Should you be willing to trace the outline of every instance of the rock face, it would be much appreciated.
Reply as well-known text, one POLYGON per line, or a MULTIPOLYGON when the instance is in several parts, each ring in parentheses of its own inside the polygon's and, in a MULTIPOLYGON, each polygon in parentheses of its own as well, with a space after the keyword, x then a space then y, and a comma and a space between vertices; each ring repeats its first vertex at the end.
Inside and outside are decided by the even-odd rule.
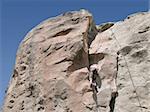
POLYGON ((68 12, 56 17, 46 20, 30 31, 20 45, 17 54, 16 62, 13 75, 7 92, 3 108, 3 112, 150 112, 150 59, 150 13, 141 13, 127 17, 126 20, 115 23, 106 23, 99 26, 95 26, 92 16, 88 11, 82 10, 76 11, 68 12), (97 91, 94 92, 90 78, 91 67, 95 67, 98 73, 97 77, 101 79, 99 87, 94 86, 97 91))

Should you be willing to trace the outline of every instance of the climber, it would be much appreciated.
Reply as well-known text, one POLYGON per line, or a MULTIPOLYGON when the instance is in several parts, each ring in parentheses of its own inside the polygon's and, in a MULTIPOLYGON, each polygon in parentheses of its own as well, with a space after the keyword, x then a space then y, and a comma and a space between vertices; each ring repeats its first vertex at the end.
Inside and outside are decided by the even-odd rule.
POLYGON ((90 73, 89 80, 90 78, 91 87, 93 90, 93 91, 97 93, 98 92, 98 88, 99 90, 101 86, 101 81, 100 77, 98 73, 98 68, 96 64, 95 64, 91 66, 90 69, 90 73))
POLYGON ((97 93, 98 93, 101 86, 101 81, 100 77, 98 73, 98 68, 96 64, 92 65, 91 64, 90 69, 89 79, 90 81, 90 85, 92 89, 93 93, 93 98, 96 104, 96 112, 99 112, 98 106, 99 107, 97 99, 97 93))

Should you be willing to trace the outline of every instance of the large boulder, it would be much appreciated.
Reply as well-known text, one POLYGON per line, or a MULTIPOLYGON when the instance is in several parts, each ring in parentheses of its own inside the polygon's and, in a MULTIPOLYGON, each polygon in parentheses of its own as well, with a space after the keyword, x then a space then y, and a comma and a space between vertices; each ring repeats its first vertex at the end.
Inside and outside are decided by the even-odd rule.
POLYGON ((74 11, 65 13, 47 20, 41 23, 29 32, 21 43, 18 50, 13 74, 6 95, 5 101, 3 107, 3 112, 150 112, 150 59, 150 13, 141 13, 129 16, 123 21, 115 23, 106 23, 99 26, 94 24, 92 15, 87 10, 81 10, 79 11, 74 11), (97 88, 97 94, 92 89, 89 77, 90 73, 90 67, 96 66, 101 82, 100 88, 97 88))
POLYGON ((72 111, 77 112, 81 112, 86 111, 86 105, 84 105, 85 100, 87 100, 85 96, 90 88, 88 77, 88 69, 89 65, 88 54, 88 48, 91 41, 93 40, 97 33, 96 27, 94 24, 92 16, 90 13, 84 10, 79 11, 68 12, 53 18, 47 20, 41 23, 29 32, 25 38, 20 45, 17 54, 16 62, 13 75, 7 93, 3 109, 4 112, 39 112, 70 112, 72 111))

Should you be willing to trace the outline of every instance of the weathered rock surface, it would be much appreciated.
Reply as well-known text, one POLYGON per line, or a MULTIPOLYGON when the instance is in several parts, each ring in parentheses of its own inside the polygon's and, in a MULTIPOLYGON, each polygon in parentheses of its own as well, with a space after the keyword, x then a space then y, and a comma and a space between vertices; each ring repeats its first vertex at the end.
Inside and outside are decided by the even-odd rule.
POLYGON ((141 13, 133 15, 122 21, 115 23, 108 23, 98 26, 95 25, 91 14, 83 9, 79 11, 68 12, 59 16, 46 20, 30 31, 20 45, 17 54, 16 62, 13 75, 7 92, 3 108, 3 112, 150 112, 150 59, 150 13, 141 13), (101 85, 96 94, 93 93, 89 77, 90 69, 88 69, 95 65, 101 80, 101 85))
POLYGON ((106 96, 108 94, 112 94, 112 91, 118 91, 118 97, 112 102, 115 103, 114 109, 113 112, 150 112, 150 76, 150 20, 150 13, 142 13, 129 17, 123 21, 115 23, 114 25, 107 30, 103 31, 105 32, 98 33, 95 39, 92 43, 90 47, 89 52, 91 54, 97 54, 104 55, 102 60, 98 61, 99 68, 102 81, 102 87, 101 91, 103 91, 98 94, 99 95, 103 98, 99 101, 100 106, 107 107, 110 105, 110 99, 112 98, 107 97, 111 95, 106 96), (112 57, 108 59, 107 57, 112 57), (115 62, 115 58, 116 60, 118 62, 115 62), (105 95, 107 99, 104 97, 105 95), (108 90, 109 87, 109 92, 108 90))

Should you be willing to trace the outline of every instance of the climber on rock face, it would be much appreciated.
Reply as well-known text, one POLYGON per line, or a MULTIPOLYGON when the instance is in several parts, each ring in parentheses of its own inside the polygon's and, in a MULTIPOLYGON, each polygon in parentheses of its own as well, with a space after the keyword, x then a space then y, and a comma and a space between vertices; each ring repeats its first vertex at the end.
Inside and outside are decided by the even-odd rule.
POLYGON ((101 81, 100 77, 98 73, 98 68, 96 64, 95 64, 91 66, 90 69, 90 76, 89 77, 91 85, 92 90, 97 93, 99 88, 101 87, 101 81))
POLYGON ((95 65, 91 65, 90 68, 89 81, 90 79, 90 85, 92 89, 93 93, 93 98, 96 104, 96 108, 97 112, 99 112, 98 107, 99 107, 98 103, 97 94, 98 93, 101 86, 101 80, 98 72, 98 68, 97 64, 93 64, 95 65))

